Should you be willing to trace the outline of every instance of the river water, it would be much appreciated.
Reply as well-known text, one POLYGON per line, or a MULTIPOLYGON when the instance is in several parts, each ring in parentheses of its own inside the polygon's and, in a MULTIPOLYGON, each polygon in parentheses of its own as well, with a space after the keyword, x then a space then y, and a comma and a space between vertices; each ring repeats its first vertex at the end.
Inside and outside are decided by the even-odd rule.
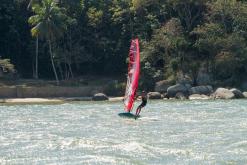
POLYGON ((13 105, 9 106, 5 105, 0 105, 0 165, 15 165, 20 164, 27 165, 31 164, 44 165, 88 165, 96 165, 100 164, 113 165, 162 165, 193 164, 198 165, 206 164, 210 165, 215 164, 247 164, 247 100, 232 100, 226 101, 218 100, 216 101, 150 101, 141 113, 141 118, 136 120, 132 119, 121 118, 117 114, 123 111, 123 106, 121 102, 81 102, 67 103, 59 105, 13 105))

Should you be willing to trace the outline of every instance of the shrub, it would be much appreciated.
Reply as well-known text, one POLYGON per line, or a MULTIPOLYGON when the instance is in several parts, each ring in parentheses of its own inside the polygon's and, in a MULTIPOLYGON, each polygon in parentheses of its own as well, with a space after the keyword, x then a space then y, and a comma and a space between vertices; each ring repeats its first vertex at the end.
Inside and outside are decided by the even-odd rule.
POLYGON ((104 93, 109 96, 124 96, 125 89, 126 87, 126 83, 122 82, 120 83, 116 81, 108 83, 104 89, 104 93))

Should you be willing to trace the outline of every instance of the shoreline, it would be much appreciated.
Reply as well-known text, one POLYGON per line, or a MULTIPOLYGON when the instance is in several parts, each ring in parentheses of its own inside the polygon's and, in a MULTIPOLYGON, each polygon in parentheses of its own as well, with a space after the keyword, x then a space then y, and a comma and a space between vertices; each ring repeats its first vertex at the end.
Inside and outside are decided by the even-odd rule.
MULTIPOLYGON (((0 105, 3 104, 47 104, 60 104, 68 102, 85 101, 89 101, 98 102, 92 100, 92 97, 60 97, 58 98, 5 98, 7 99, 1 98, 0 101, 0 105)), ((109 100, 105 100, 111 102, 115 102, 122 101, 123 99, 123 97, 110 97, 109 100)))
MULTIPOLYGON (((85 101, 96 102, 122 102, 122 101, 124 97, 109 97, 109 100, 97 101, 92 100, 92 97, 60 97, 58 98, 5 98, 7 99, 1 98, 0 101, 0 106, 3 105, 9 105, 28 104, 61 104, 71 102, 81 102, 85 101)), ((182 101, 204 101, 209 100, 207 101, 224 100, 240 100, 238 99, 212 99, 214 98, 204 99, 197 98, 189 99, 180 99, 172 98, 168 99, 166 98, 163 98, 159 99, 150 99, 148 100, 157 101, 177 101, 181 102, 182 101)), ((244 99, 246 98, 241 98, 244 99)))

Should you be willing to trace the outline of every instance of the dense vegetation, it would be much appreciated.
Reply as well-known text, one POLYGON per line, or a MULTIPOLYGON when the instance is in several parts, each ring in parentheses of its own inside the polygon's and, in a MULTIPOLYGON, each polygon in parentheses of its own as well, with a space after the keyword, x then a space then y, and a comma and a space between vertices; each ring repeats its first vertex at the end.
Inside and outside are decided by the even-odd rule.
POLYGON ((126 60, 131 38, 139 37, 141 44, 142 70, 142 85, 152 86, 154 82, 165 78, 174 82, 179 75, 190 77, 194 85, 198 85, 197 76, 201 70, 210 76, 210 82, 221 83, 231 86, 236 85, 245 80, 247 72, 247 2, 243 0, 140 0, 25 0, 5 0, 0 3, 0 55, 2 59, 10 59, 14 65, 20 77, 29 78, 45 78, 68 79, 87 74, 120 75, 125 75, 126 69, 126 60))

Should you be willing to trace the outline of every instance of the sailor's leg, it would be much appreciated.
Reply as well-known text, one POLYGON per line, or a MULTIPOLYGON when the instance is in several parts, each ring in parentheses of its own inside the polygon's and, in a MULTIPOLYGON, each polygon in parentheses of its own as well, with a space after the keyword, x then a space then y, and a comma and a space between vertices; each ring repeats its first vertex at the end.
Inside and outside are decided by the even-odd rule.
POLYGON ((138 106, 138 108, 136 110, 136 116, 139 115, 141 107, 142 106, 138 106))
POLYGON ((139 113, 140 109, 140 106, 138 106, 137 110, 136 108, 135 120, 136 120, 140 112, 139 113))
POLYGON ((136 112, 136 116, 138 116, 140 114, 142 106, 141 105, 137 108, 136 112))

